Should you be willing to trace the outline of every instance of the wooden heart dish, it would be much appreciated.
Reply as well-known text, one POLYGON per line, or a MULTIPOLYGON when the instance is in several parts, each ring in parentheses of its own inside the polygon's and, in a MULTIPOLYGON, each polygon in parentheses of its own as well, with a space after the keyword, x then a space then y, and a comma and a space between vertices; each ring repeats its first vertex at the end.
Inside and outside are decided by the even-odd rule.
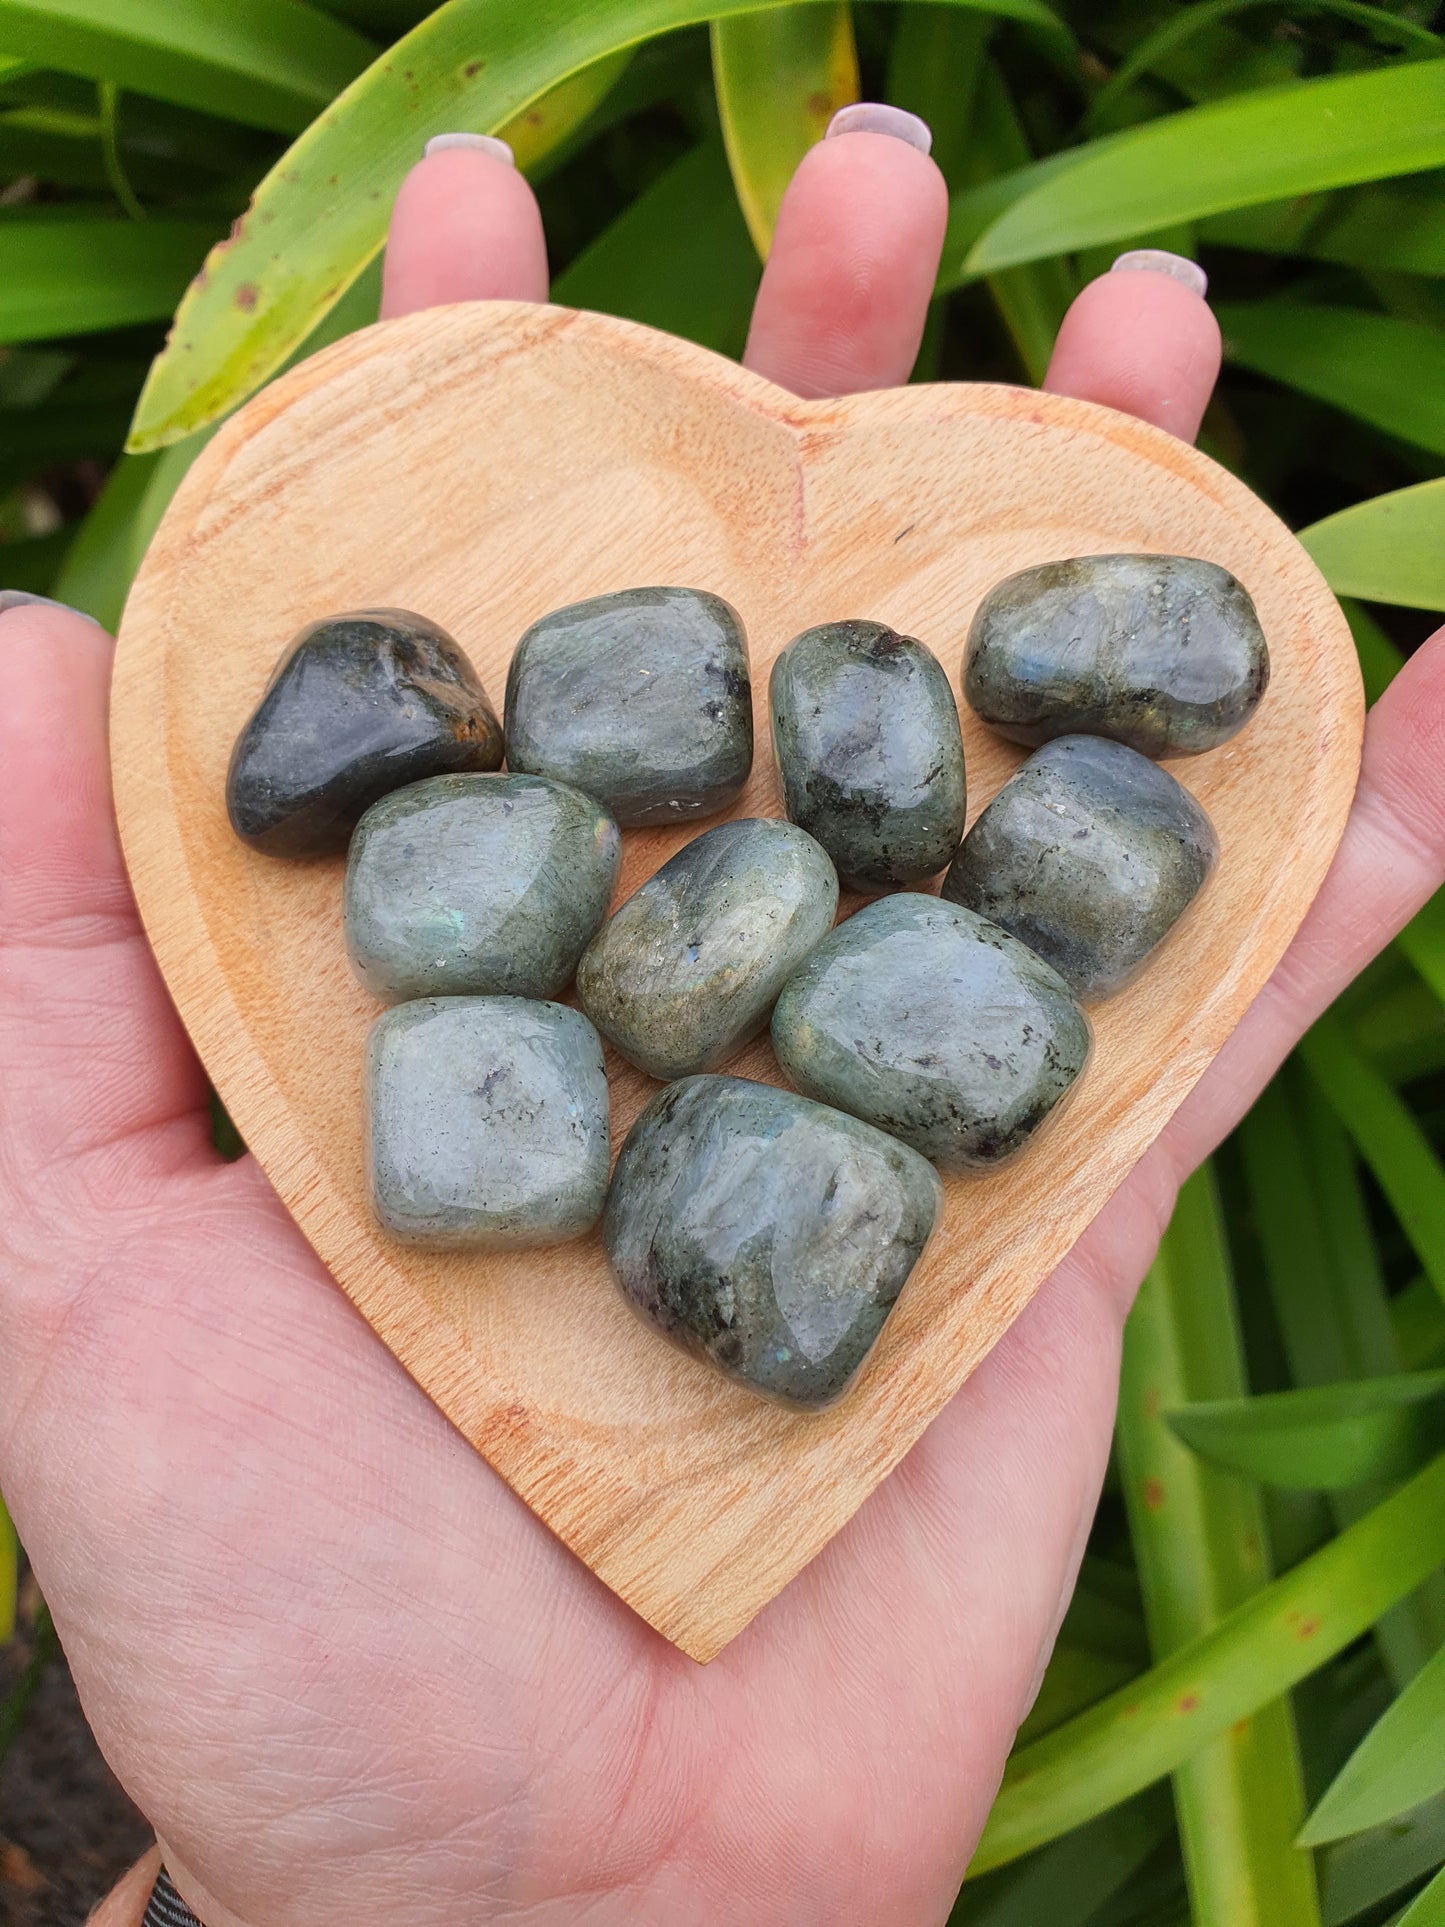
MULTIPOLYGON (((122 835, 141 912, 171 992, 225 1105, 308 1239, 398 1359, 501 1475, 600 1578, 670 1640, 701 1661, 713 1656, 838 1530, 989 1351, 1156 1136, 1269 975, 1314 896, 1340 836, 1358 768, 1363 698, 1350 634, 1321 576, 1284 526, 1236 479, 1169 435, 1101 407, 1002 386, 928 386, 807 403, 683 341, 596 314, 503 303, 450 307, 383 324, 341 342, 266 389, 221 430, 188 474, 141 569, 120 630, 112 749, 122 835), (779 1410, 673 1350, 635 1319, 610 1281, 600 1239, 506 1255, 433 1254, 388 1243, 369 1218, 362 1165, 362 1043, 377 1008, 350 975, 340 929, 341 861, 285 863, 253 854, 230 833, 222 797, 229 751, 285 642, 307 620, 362 605, 422 610, 457 636, 499 704, 512 647, 528 623, 558 605, 629 585, 682 584, 718 591, 741 611, 750 637, 759 726, 757 764, 736 815, 783 815, 765 724, 768 671, 778 649, 803 627, 844 616, 878 618, 929 643, 955 682, 973 608, 1000 577, 1040 560, 1118 549, 1198 554, 1233 569, 1255 597, 1273 656, 1273 681, 1255 720, 1224 748, 1170 765, 1213 817, 1223 854, 1204 896, 1133 986, 1093 1010, 1097 1049, 1073 1101, 1040 1142, 995 1175, 949 1180, 946 1217, 853 1392, 821 1416, 779 1410)), ((963 714, 972 814, 987 802, 1023 754, 963 714)), ((626 834, 620 895, 628 893, 697 829, 626 834)), ((656 1086, 612 1055, 614 1147, 656 1086)), ((727 1068, 777 1079, 765 1041, 727 1068)))

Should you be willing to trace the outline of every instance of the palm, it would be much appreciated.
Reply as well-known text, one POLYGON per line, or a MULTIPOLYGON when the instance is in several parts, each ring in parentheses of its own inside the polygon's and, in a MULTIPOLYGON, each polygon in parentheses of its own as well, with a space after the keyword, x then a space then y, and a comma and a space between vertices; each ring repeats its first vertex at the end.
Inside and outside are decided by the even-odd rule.
MULTIPOLYGON (((1182 1177, 1241 1113, 1300 1031, 1440 881, 1445 862, 1442 646, 1420 651, 1372 719, 1364 788, 1326 892, 1274 982, 1170 1129, 986 1365, 825 1553, 705 1672, 658 1639, 557 1544, 412 1385, 335 1289, 250 1160, 221 1167, 209 1150, 201 1080, 134 921, 104 803, 104 638, 77 617, 23 609, 2 617, 15 702, 0 727, 0 1060, 8 1067, 0 1210, 9 1261, 0 1288, 0 1350, 8 1375, 0 1458, 6 1487, 101 1739, 209 1923, 524 1920, 925 1922, 944 1916, 1068 1593, 1107 1453, 1121 1321, 1182 1177)), ((913 314, 878 313, 858 330, 852 386, 903 376, 920 323, 939 204, 922 158, 879 136, 850 136, 848 166, 903 170, 881 209, 878 268, 916 283, 913 314)), ((1121 392, 1140 377, 1139 338, 1121 376, 1081 315, 1055 381, 1179 424, 1179 370, 1161 366, 1156 399, 1121 392)), ((782 225, 753 357, 798 384, 825 304, 790 296, 782 225)), ((532 292, 515 250, 492 246, 484 285, 427 286, 427 296, 532 292)), ((425 205, 397 237, 394 307, 410 255, 427 267, 425 205)), ((1156 276, 1124 276, 1134 306, 1198 300, 1156 276)), ((823 180, 815 226, 844 185, 823 180)), ((1133 323, 1113 291, 1115 335, 1133 323)))

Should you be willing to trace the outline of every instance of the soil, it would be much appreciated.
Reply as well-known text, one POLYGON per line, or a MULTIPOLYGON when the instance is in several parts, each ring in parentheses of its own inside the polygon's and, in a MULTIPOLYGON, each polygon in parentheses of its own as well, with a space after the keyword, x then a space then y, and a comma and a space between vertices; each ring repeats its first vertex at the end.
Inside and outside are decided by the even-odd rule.
POLYGON ((85 1719, 61 1651, 49 1630, 37 1590, 29 1580, 22 1583, 20 1624, 15 1641, 0 1650, 0 1710, 33 1668, 34 1690, 8 1750, 0 1760, 0 1927, 82 1927, 90 1912, 130 1864, 152 1845, 151 1831, 105 1764, 85 1719))

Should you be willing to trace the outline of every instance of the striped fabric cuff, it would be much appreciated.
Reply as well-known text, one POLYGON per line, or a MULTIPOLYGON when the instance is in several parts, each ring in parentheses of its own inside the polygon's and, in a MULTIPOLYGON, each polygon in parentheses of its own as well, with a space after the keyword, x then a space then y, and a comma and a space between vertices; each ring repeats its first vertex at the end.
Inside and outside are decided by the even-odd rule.
POLYGON ((155 1884, 141 1927, 202 1927, 196 1918, 176 1892, 166 1871, 162 1869, 155 1884))

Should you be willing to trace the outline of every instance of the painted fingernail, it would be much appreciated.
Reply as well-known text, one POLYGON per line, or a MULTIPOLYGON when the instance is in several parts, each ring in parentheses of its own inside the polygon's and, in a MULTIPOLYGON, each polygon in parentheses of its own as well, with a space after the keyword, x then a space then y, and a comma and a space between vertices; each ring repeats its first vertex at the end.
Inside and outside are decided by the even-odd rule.
POLYGON ((45 596, 18 590, 0 590, 0 615, 22 606, 34 605, 62 610, 72 614, 84 614, 72 606, 45 596))
POLYGON ((432 136, 424 145, 424 158, 453 149, 469 149, 486 153, 509 165, 516 165, 513 150, 507 142, 497 137, 471 132, 452 132, 432 136))
POLYGON ((826 130, 825 138, 857 132, 877 133, 899 139, 926 155, 930 152, 932 141, 931 129, 926 122, 913 113, 884 103, 858 102, 841 108, 833 117, 826 130))
POLYGON ((1157 249, 1138 249, 1123 253, 1112 262, 1111 272, 1141 271, 1162 274, 1174 279, 1202 298, 1207 294, 1208 278, 1204 270, 1193 260, 1165 250, 1157 249))

